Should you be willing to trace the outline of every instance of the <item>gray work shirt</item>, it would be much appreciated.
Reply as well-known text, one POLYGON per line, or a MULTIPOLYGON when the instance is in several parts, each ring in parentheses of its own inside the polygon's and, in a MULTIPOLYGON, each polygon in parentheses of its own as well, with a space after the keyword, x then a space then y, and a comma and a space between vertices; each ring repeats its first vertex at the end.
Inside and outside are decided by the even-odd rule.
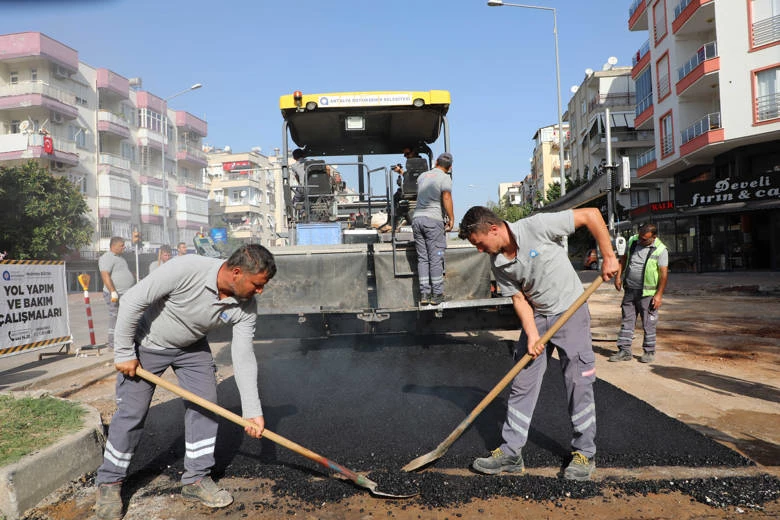
MULTIPOLYGON (((109 251, 99 257, 98 266, 100 272, 108 272, 117 293, 122 295, 135 284, 135 278, 129 268, 127 261, 121 256, 109 251)), ((104 291, 108 292, 108 288, 104 287, 104 291)))
MULTIPOLYGON (((644 275, 644 265, 654 248, 642 246, 637 239, 635 250, 633 254, 629 254, 629 265, 626 266, 627 272, 625 280, 625 285, 627 288, 641 290, 644 286, 643 273, 644 275)), ((668 250, 665 249, 659 256, 657 260, 659 268, 668 266, 668 250)))
POLYGON ((425 216, 440 222, 443 221, 441 193, 452 191, 452 180, 449 175, 438 168, 434 168, 419 175, 417 181, 417 200, 414 212, 414 218, 425 216))
POLYGON ((263 414, 257 386, 257 363, 253 348, 257 312, 255 299, 240 301, 232 297, 220 299, 217 286, 217 275, 224 260, 194 255, 186 255, 169 260, 128 291, 122 299, 115 331, 115 363, 137 359, 134 344, 152 349, 187 348, 197 343, 206 342, 206 333, 219 326, 229 324, 233 326, 231 347, 232 361, 236 383, 239 389, 244 417, 256 417, 263 414))
POLYGON ((502 254, 491 255, 491 266, 498 286, 503 296, 511 296, 521 291, 537 313, 548 316, 563 313, 583 292, 582 284, 568 257, 566 250, 562 247, 561 240, 575 231, 573 212, 568 210, 556 213, 542 213, 507 224, 517 243, 518 248, 516 258, 508 259, 502 254))

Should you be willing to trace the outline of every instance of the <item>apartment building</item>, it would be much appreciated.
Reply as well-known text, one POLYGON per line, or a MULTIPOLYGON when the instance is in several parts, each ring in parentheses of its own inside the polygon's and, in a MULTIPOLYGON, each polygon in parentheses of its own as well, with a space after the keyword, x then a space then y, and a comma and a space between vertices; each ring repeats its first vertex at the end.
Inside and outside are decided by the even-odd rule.
POLYGON ((171 109, 164 98, 143 90, 140 78, 129 79, 107 68, 95 68, 80 61, 76 50, 39 32, 0 35, 0 165, 13 166, 34 159, 56 175, 66 176, 77 185, 91 209, 88 217, 94 226, 94 241, 80 252, 83 259, 94 258, 108 249, 110 236, 130 238, 134 229, 140 231, 147 251, 154 251, 162 244, 191 243, 196 233, 208 226, 208 191, 203 181, 203 170, 207 164, 202 142, 207 133, 207 122, 189 113, 171 109))
POLYGON ((670 186, 668 198, 632 210, 632 219, 654 220, 670 249, 674 267, 700 271, 725 271, 739 269, 780 269, 780 0, 634 0, 629 9, 628 29, 648 32, 648 40, 636 53, 631 74, 636 83, 635 129, 654 130, 654 146, 637 158, 637 180, 661 180, 670 186))
MULTIPOLYGON (((633 208, 666 199, 664 181, 637 179, 637 159, 654 146, 653 128, 637 130, 635 124, 636 91, 635 82, 631 75, 632 66, 617 66, 616 58, 610 58, 598 72, 586 68, 584 79, 580 85, 572 88, 573 94, 568 104, 567 115, 571 131, 564 144, 569 152, 572 164, 567 175, 574 181, 591 181, 607 173, 605 165, 621 165, 623 157, 628 157, 631 170, 632 186, 630 192, 617 195, 617 199, 624 208, 633 208), (608 157, 607 132, 610 138, 611 157, 608 157)), ((606 197, 604 190, 589 190, 590 195, 594 198, 606 197)), ((580 197, 579 204, 587 202, 580 197)))
MULTIPOLYGON (((503 203, 505 200, 508 205, 519 206, 531 203, 530 197, 527 196, 528 192, 524 188, 524 183, 527 181, 521 181, 519 182, 515 182, 499 183, 498 190, 498 199, 499 203, 503 203)), ((530 180, 530 175, 525 178, 530 180)))
POLYGON ((245 243, 256 243, 268 246, 278 246, 286 244, 284 231, 282 227, 286 222, 283 212, 284 205, 281 191, 276 188, 282 185, 280 159, 278 155, 268 157, 256 151, 234 153, 229 148, 220 150, 207 150, 208 164, 207 171, 210 187, 209 195, 211 228, 215 230, 224 230, 227 237, 245 243))
MULTIPOLYGON (((538 128, 533 137, 535 143, 531 165, 530 181, 528 188, 535 207, 538 200, 543 200, 550 186, 561 181, 561 175, 559 147, 563 145, 560 138, 558 124, 538 128)), ((564 140, 569 132, 569 122, 563 122, 564 140)), ((564 154, 564 168, 570 168, 569 159, 564 154)))

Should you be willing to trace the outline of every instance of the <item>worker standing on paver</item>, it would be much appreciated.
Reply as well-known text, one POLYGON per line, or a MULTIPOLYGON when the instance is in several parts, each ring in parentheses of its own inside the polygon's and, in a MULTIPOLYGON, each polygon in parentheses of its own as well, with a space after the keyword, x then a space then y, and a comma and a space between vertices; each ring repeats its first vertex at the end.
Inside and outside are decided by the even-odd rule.
POLYGON ((654 360, 656 348, 656 333, 658 318, 658 312, 661 306, 668 278, 668 250, 657 236, 657 227, 653 224, 645 224, 639 228, 638 234, 629 238, 625 254, 620 257, 618 275, 615 280, 615 287, 619 292, 624 287, 624 296, 621 304, 622 318, 621 328, 617 340, 618 352, 608 359, 612 362, 632 360, 632 344, 637 315, 641 316, 643 327, 643 354, 638 360, 643 363, 650 363, 654 360))
MULTIPOLYGON (((459 237, 470 241, 479 251, 490 254, 492 271, 502 295, 511 297, 522 328, 515 352, 516 360, 528 353, 534 358, 514 379, 508 401, 507 415, 502 431, 503 443, 487 457, 475 459, 473 466, 475 470, 488 474, 525 472, 521 450, 527 442, 530 425, 552 348, 546 349, 544 344, 536 345, 539 339, 577 299, 583 292, 582 284, 561 242, 561 238, 570 235, 579 227, 586 226, 596 240, 603 254, 602 277, 607 281, 617 273, 618 263, 611 245, 609 233, 600 212, 594 208, 584 208, 552 213, 542 213, 511 223, 505 222, 487 208, 476 206, 468 210, 460 225, 459 237)), ((568 403, 568 411, 573 429, 572 459, 564 471, 564 477, 573 480, 589 480, 594 470, 596 419, 593 386, 595 379, 595 356, 591 345, 590 316, 587 304, 583 304, 550 339, 550 346, 558 350, 568 403)))
MULTIPOLYGON (((176 269, 157 269, 124 295, 116 330, 115 366, 118 371, 116 389, 117 410, 111 421, 102 464, 97 473, 98 489, 96 511, 98 520, 119 520, 122 516, 121 485, 142 436, 144 423, 156 385, 135 376, 139 366, 156 375, 161 375, 168 367, 172 367, 182 387, 211 402, 217 402, 216 366, 206 336, 209 331, 223 324, 231 324, 233 328, 231 348, 235 378, 241 397, 242 414, 257 428, 246 427, 246 433, 260 439, 265 425, 258 391, 257 368, 253 345, 257 312, 254 296, 261 294, 266 284, 277 273, 273 255, 263 246, 252 244, 237 249, 227 261, 196 255, 187 255, 176 260, 176 269)), ((218 424, 213 415, 185 401, 185 451, 182 495, 211 507, 225 507, 234 501, 230 493, 218 487, 209 475, 213 466, 218 424)))

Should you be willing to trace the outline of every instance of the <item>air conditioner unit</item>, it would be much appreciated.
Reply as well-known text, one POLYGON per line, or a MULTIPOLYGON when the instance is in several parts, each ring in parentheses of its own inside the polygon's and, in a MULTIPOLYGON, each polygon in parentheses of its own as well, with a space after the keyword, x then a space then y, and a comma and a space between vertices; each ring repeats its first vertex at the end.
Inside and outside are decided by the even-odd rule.
POLYGON ((57 112, 51 112, 51 116, 50 119, 52 123, 60 124, 63 123, 64 119, 61 113, 57 112))

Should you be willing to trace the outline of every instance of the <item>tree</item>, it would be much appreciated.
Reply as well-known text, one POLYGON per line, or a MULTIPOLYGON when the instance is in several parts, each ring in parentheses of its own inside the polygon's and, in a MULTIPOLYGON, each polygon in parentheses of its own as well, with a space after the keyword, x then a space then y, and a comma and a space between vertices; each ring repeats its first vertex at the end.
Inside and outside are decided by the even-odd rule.
POLYGON ((561 197, 561 186, 559 182, 555 182, 550 184, 547 190, 546 195, 545 204, 549 204, 561 197))
POLYGON ((0 250, 6 250, 9 258, 17 260, 39 259, 44 260, 60 260, 67 252, 91 243, 93 228, 86 215, 90 211, 82 195, 67 178, 54 176, 46 169, 42 168, 33 160, 23 165, 10 168, 0 167, 0 205, 5 215, 0 221, 0 250))
POLYGON ((492 211, 500 218, 509 222, 513 222, 521 219, 531 214, 532 212, 532 208, 530 204, 526 204, 521 206, 511 205, 507 203, 496 204, 492 202, 488 202, 487 207, 492 211))

